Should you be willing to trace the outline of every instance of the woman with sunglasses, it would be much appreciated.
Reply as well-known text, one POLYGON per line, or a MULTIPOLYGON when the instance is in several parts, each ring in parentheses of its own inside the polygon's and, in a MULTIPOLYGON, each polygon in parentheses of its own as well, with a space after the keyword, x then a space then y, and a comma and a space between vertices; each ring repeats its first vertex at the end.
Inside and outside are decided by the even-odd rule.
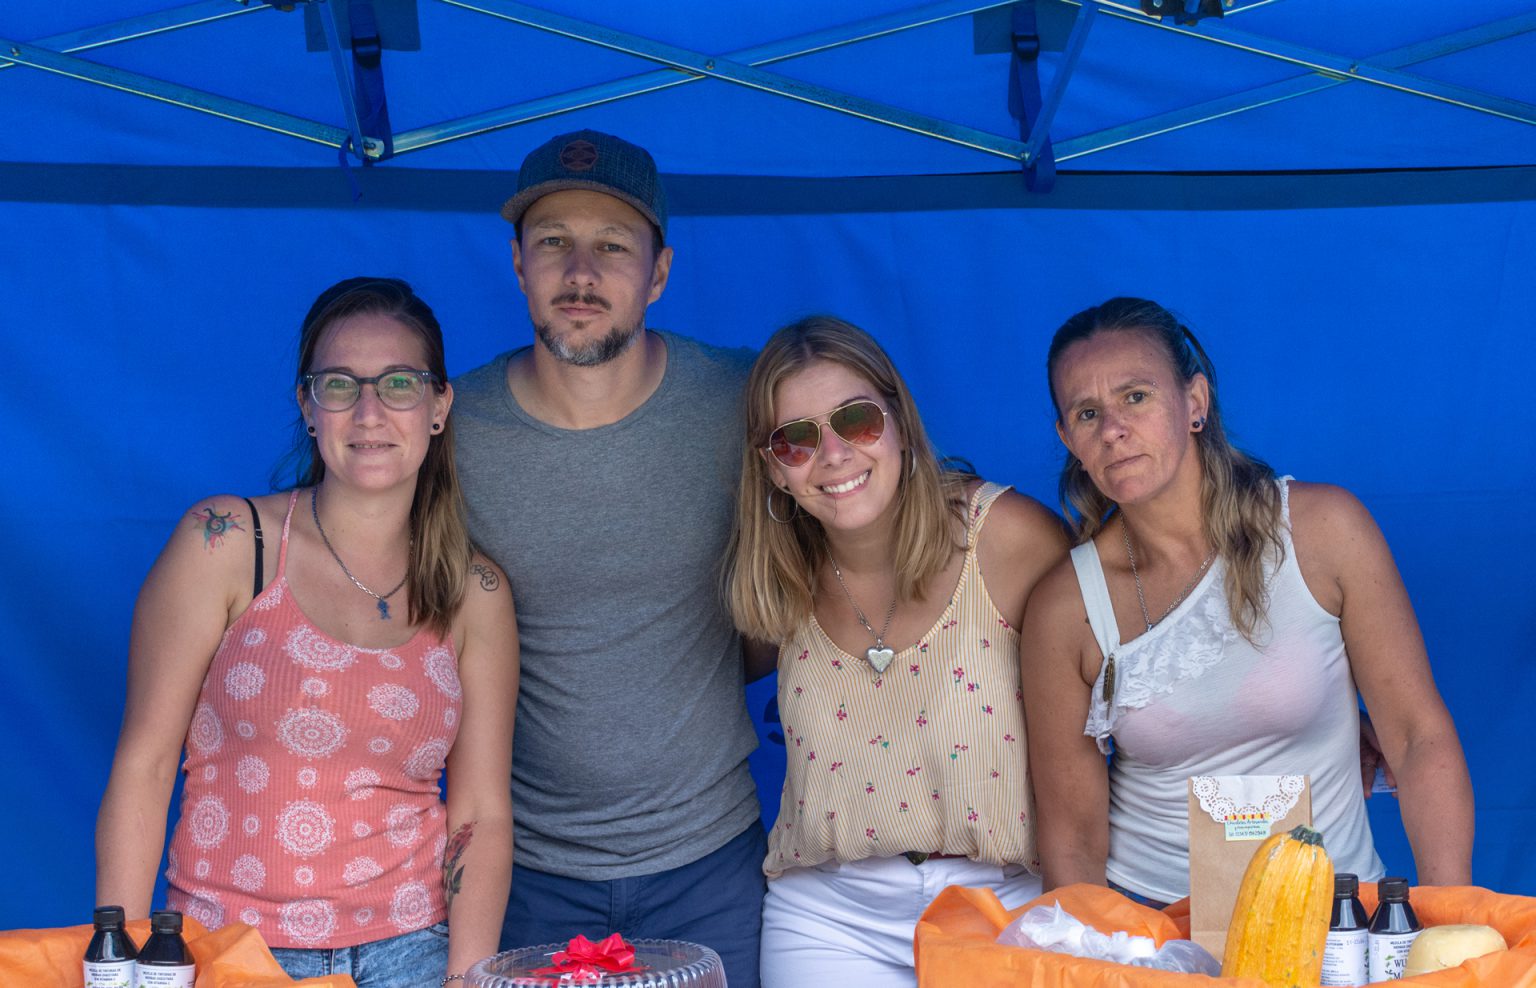
POLYGON ((769 840, 761 962, 765 988, 807 984, 914 985, 912 942, 916 921, 928 902, 949 883, 991 887, 1012 907, 1038 894, 1018 662, 1018 630, 1033 582, 1065 552, 1064 534, 1054 516, 1036 502, 941 463, 932 450, 908 389, 882 348, 860 328, 821 315, 784 327, 765 344, 747 384, 747 431, 728 593, 738 626, 752 639, 778 643, 779 706, 789 758, 781 808, 769 840))
POLYGON ((510 756, 518 673, 515 617, 504 577, 469 541, 457 484, 442 333, 431 309, 398 279, 353 278, 324 291, 309 311, 301 331, 296 396, 303 425, 295 448, 302 485, 288 492, 249 499, 219 495, 197 502, 169 541, 141 590, 134 618, 125 716, 97 828, 97 902, 122 903, 130 917, 147 915, 164 840, 166 812, 181 761, 183 803, 169 847, 168 904, 212 928, 239 921, 255 927, 292 977, 350 973, 361 988, 447 985, 496 948, 511 869, 510 756), (438 786, 446 767, 446 804, 438 786))
POLYGON ((1188 895, 1188 781, 1191 776, 1309 775, 1312 815, 1337 869, 1371 881, 1381 876, 1360 784, 1358 698, 1363 696, 1399 785, 1402 813, 1422 884, 1468 884, 1473 816, 1470 784, 1454 726, 1438 694, 1410 603, 1383 536, 1364 507, 1344 489, 1277 478, 1269 467, 1232 446, 1225 435, 1212 362, 1171 312, 1152 301, 1121 297, 1074 315, 1056 332, 1047 359, 1049 384, 1067 457, 1060 483, 1064 508, 1076 519, 1077 548, 1044 579, 1031 600, 1024 630, 1032 775, 1041 806, 1040 847, 1046 885, 1108 882, 1144 901, 1169 902, 1188 895))

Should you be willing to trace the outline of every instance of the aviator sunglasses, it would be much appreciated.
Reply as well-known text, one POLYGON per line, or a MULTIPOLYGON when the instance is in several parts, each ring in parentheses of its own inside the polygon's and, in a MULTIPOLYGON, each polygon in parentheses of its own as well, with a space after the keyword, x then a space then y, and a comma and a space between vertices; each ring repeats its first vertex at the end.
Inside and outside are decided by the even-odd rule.
MULTIPOLYGON (((860 398, 836 408, 826 416, 825 422, 841 440, 851 445, 867 446, 875 443, 883 436, 887 411, 873 401, 860 398)), ((819 449, 822 431, 821 420, 807 418, 784 423, 771 432, 764 450, 786 467, 797 467, 809 461, 819 449)))

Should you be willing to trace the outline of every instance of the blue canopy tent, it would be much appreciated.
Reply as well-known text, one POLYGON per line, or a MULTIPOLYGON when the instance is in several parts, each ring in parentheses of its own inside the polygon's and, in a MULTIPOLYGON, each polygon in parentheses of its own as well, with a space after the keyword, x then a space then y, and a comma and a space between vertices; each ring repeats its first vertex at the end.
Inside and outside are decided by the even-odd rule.
MULTIPOLYGON (((0 495, 10 572, 0 614, 10 715, 0 727, 0 760, 13 792, 0 836, 9 847, 0 928, 78 923, 90 915, 94 813, 115 743, 133 595, 186 505, 211 491, 263 491, 290 435, 292 354, 299 319, 318 290, 353 273, 406 276, 434 306, 448 331, 450 369, 460 372, 531 338, 496 210, 525 151, 551 135, 589 125, 644 143, 667 174, 677 263, 650 322, 724 344, 755 345, 792 317, 829 310, 871 329, 908 375, 940 447, 1052 504, 1060 456, 1043 375, 1045 341, 1065 316, 1117 293, 1154 297, 1182 313, 1214 358, 1237 439, 1289 474, 1346 485, 1367 503, 1388 535, 1417 608, 1440 687, 1461 731, 1478 795, 1475 881, 1500 890, 1536 894, 1536 861, 1525 836, 1536 810, 1536 776, 1519 759, 1536 673, 1523 652, 1536 633, 1535 447, 1524 410, 1536 293, 1536 3, 1288 0, 1000 0, 630 4, 488 0, 208 0, 169 7, 166 0, 19 0, 0 9, 0 173, 2 365, 23 384, 4 389, 4 434, 14 468, 0 495)), ((784 754, 774 742, 771 679, 749 692, 765 741, 755 765, 771 818, 784 754)), ((1371 803, 1378 843, 1391 871, 1411 873, 1412 860, 1391 799, 1371 803)))

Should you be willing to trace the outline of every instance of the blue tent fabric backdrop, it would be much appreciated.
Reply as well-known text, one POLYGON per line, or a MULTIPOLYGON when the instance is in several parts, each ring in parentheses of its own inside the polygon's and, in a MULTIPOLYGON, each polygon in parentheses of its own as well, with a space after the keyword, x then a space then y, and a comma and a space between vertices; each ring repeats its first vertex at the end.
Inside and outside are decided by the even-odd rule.
MULTIPOLYGON (((1063 165, 1055 191, 1037 198, 998 160, 710 81, 531 123, 355 170, 360 200, 326 148, 17 66, 0 71, 0 217, 7 235, 0 270, 3 436, 13 468, 0 493, 10 571, 0 609, 9 715, 0 726, 0 767, 10 784, 0 929, 85 922, 92 904, 94 816, 116 739, 134 594, 164 541, 192 501, 213 492, 260 493, 291 436, 293 358, 298 322, 318 290, 359 273, 405 276, 435 308, 448 334, 450 371, 463 371, 532 338, 498 209, 524 151, 549 135, 591 124, 650 146, 674 189, 673 278, 649 322, 724 345, 757 345, 779 325, 810 312, 835 312, 873 331, 907 375, 939 447, 1051 504, 1061 455, 1044 381, 1044 346, 1066 316, 1116 293, 1150 296, 1181 312, 1217 363, 1227 418, 1238 441, 1287 474, 1344 485, 1362 497, 1386 533, 1417 609, 1439 686, 1461 732, 1477 795, 1476 882, 1536 895, 1536 862, 1527 835, 1536 810, 1536 774, 1522 759, 1535 687, 1535 450, 1527 411, 1536 292, 1536 128, 1396 94, 1343 87, 1063 165)), ((638 59, 484 21, 422 0, 422 51, 384 53, 396 129, 650 69, 638 59)), ((1006 135, 1006 57, 971 54, 971 25, 957 21, 773 67, 1006 135)), ((334 122, 336 97, 325 54, 304 53, 301 18, 267 10, 205 28, 255 66, 249 73, 186 30, 81 55, 334 122)), ((1091 40, 1052 137, 1061 140, 1208 97, 1194 55, 1161 87, 1131 64, 1187 40, 1120 23, 1091 40)), ((1363 56, 1531 9, 1531 3, 1350 5, 1323 24, 1320 3, 1286 0, 1229 20, 1231 27, 1363 56)), ((787 0, 719 15, 713 3, 605 10, 621 29, 719 53, 902 6, 866 0, 830 16, 818 5, 787 0)), ((1527 33, 1413 68, 1515 100, 1536 100, 1527 33)), ((164 7, 161 3, 7 4, 0 36, 29 40, 164 7)), ((752 763, 771 819, 783 766, 768 679, 748 689, 764 742, 752 763)), ((1391 871, 1411 874, 1412 859, 1391 797, 1370 804, 1379 848, 1391 871)), ((1288 74, 1218 51, 1209 62, 1243 74, 1237 89, 1288 74)))

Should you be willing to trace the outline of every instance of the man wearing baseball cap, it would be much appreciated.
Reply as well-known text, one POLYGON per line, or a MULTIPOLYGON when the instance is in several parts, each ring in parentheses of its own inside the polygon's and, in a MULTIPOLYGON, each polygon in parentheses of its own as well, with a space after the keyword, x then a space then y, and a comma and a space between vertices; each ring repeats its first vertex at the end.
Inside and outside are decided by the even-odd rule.
POLYGON ((512 771, 516 859, 501 945, 509 948, 607 935, 692 940, 719 952, 732 988, 758 985, 757 952, 766 850, 756 793, 745 759, 757 742, 744 702, 741 645, 721 604, 719 568, 728 546, 744 428, 740 397, 752 356, 645 327, 646 309, 664 292, 671 264, 666 197, 648 152, 612 135, 587 130, 556 137, 528 154, 502 215, 514 225, 513 265, 535 329, 536 342, 506 353, 455 381, 459 468, 474 538, 508 573, 517 605, 522 668, 512 771))

